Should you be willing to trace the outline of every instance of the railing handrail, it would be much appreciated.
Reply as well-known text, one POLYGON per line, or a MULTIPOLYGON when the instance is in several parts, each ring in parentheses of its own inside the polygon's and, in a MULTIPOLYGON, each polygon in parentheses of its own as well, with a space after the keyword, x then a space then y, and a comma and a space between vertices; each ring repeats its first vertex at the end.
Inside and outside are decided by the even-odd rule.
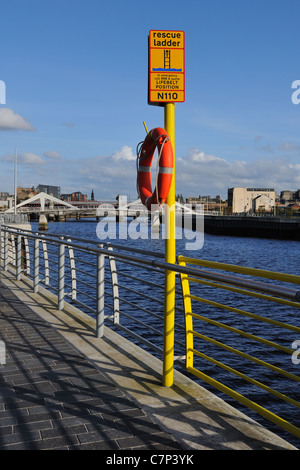
MULTIPOLYGON (((35 237, 50 241, 55 238, 59 243, 59 240, 64 240, 71 236, 63 234, 49 234, 45 235, 38 232, 32 232, 32 230, 20 229, 13 227, 2 225, 2 229, 6 230, 6 229, 10 232, 25 234, 29 237, 33 238, 35 237)), ((132 247, 122 245, 110 242, 90 240, 84 238, 76 237, 72 236, 72 240, 76 240, 77 241, 86 243, 90 245, 99 245, 99 244, 108 246, 113 248, 136 253, 149 255, 149 251, 144 250, 132 247)), ((164 258, 164 254, 157 252, 151 252, 151 256, 159 258, 164 258)))
MULTIPOLYGON (((121 253, 114 252, 114 257, 126 261, 133 261, 140 264, 157 268, 174 271, 179 274, 187 274, 192 275, 198 278, 203 278, 221 282, 228 284, 247 288, 270 294, 283 296, 288 299, 300 301, 300 290, 278 286, 260 282, 221 274, 199 269, 184 267, 178 264, 174 264, 132 256, 121 253)), ((284 282, 295 283, 300 284, 300 276, 297 276, 252 268, 247 268, 223 263, 213 262, 206 260, 197 260, 191 257, 179 256, 179 260, 188 262, 189 260, 194 263, 205 266, 210 266, 216 269, 232 269, 236 268, 236 272, 263 277, 268 277, 274 280, 280 280, 284 282)), ((111 256, 112 252, 108 249, 96 247, 83 246, 68 240, 69 235, 42 234, 38 232, 3 226, 1 228, 6 232, 18 235, 25 235, 30 238, 51 241, 55 240, 56 243, 72 247, 83 251, 96 253, 111 256)), ((164 258, 163 254, 156 252, 152 252, 109 242, 88 240, 75 237, 71 239, 81 241, 90 245, 105 245, 116 249, 143 254, 156 258, 164 258)))

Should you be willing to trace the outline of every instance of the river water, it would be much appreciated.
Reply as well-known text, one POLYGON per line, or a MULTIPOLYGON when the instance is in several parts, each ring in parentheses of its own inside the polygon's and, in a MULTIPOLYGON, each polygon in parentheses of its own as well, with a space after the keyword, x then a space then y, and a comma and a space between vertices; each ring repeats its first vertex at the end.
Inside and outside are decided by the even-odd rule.
MULTIPOLYGON (((176 247, 177 255, 181 254, 191 257, 255 268, 300 275, 300 242, 270 239, 223 236, 203 234, 193 241, 192 235, 178 229, 176 247)), ((233 388, 239 387, 238 391, 287 420, 300 427, 299 409, 281 403, 276 397, 270 398, 269 394, 248 384, 241 384, 239 379, 235 377, 228 379, 229 374, 213 364, 199 358, 198 367, 205 373, 233 388)), ((300 339, 299 333, 282 331, 275 326, 252 322, 246 317, 233 318, 232 314, 223 310, 197 303, 195 307, 197 313, 208 316, 215 321, 226 322, 230 318, 231 326, 262 336, 271 341, 280 342, 290 348, 293 342, 300 339)), ((242 308, 253 313, 271 317, 276 320, 292 324, 300 327, 300 310, 277 304, 270 304, 250 297, 245 305, 241 299, 226 291, 216 292, 216 289, 206 288, 205 295, 212 300, 231 304, 238 308, 242 308)), ((214 338, 226 342, 229 346, 240 349, 262 360, 267 361, 295 375, 300 375, 300 364, 293 363, 291 356, 254 344, 245 337, 241 348, 240 339, 233 338, 229 331, 220 330, 214 338)), ((97 234, 107 235, 94 219, 85 219, 78 221, 71 219, 65 222, 50 222, 48 233, 65 235, 99 241, 97 234)), ((140 226, 140 233, 133 224, 131 235, 125 239, 124 232, 131 232, 128 224, 119 224, 117 232, 121 235, 121 239, 103 240, 146 250, 164 253, 164 244, 163 235, 156 239, 149 236, 148 227, 144 234, 140 226)), ((249 361, 240 362, 239 358, 232 357, 222 349, 218 350, 215 345, 205 343, 199 340, 199 347, 206 354, 231 366, 256 379, 261 368, 249 361)), ((266 369, 261 381, 300 402, 299 382, 289 381, 266 369)), ((300 448, 299 440, 279 428, 268 423, 268 427, 300 448)), ((212 330, 211 324, 203 324, 201 332, 209 336, 212 330)), ((266 424, 261 417, 254 413, 246 411, 255 420, 266 424)), ((245 412, 244 408, 217 392, 224 399, 245 412)), ((147 331, 138 331, 154 341, 157 339, 147 331)), ((201 296, 204 288, 196 286, 194 293, 201 296)), ((143 313, 134 311, 134 307, 127 306, 129 311, 142 317, 143 313)), ((37 231, 37 223, 33 222, 32 229, 37 231)), ((142 278, 143 274, 135 269, 135 273, 142 278)), ((215 392, 206 384, 200 383, 215 392)), ((148 308, 148 300, 144 306, 148 308)), ((124 266, 125 272, 129 268, 124 266)), ((129 293, 128 300, 132 300, 129 293)))

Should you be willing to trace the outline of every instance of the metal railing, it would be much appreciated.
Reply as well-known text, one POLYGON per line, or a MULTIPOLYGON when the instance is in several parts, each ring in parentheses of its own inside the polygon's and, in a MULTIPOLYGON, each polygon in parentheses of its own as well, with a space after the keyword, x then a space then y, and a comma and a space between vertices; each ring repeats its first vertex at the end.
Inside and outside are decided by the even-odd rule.
POLYGON ((231 383, 237 383, 237 378, 245 382, 247 394, 251 396, 251 387, 253 386, 264 392, 260 394, 262 400, 266 400, 266 394, 271 395, 282 402, 293 406, 285 408, 287 415, 300 408, 300 394, 295 393, 299 388, 300 376, 292 372, 293 366, 283 369, 282 365, 293 365, 291 358, 295 351, 291 347, 296 335, 300 335, 300 326, 282 321, 283 310, 279 309, 274 316, 273 304, 287 307, 296 313, 288 315, 299 325, 300 291, 297 289, 300 283, 300 276, 253 269, 204 260, 197 260, 179 255, 178 260, 180 266, 195 265, 201 268, 197 277, 187 274, 181 274, 186 323, 186 370, 287 431, 300 439, 300 429, 291 423, 230 387, 227 378, 232 375, 235 379, 231 383), (222 383, 203 371, 203 361, 226 372, 225 383, 222 383), (259 278, 270 279, 289 285, 270 285, 260 282, 259 278), (247 309, 247 302, 249 298, 258 300, 260 304, 251 303, 255 310, 254 314, 247 309), (224 271, 238 274, 245 277, 234 278, 224 275, 224 271), (289 390, 291 396, 274 388, 273 383, 281 389, 289 390), (204 285, 207 292, 208 286, 213 296, 203 295, 204 285), (191 284, 195 284, 198 288, 191 293, 191 284), (223 291, 218 296, 219 301, 216 301, 216 290, 223 291), (209 272, 203 270, 204 266, 210 268, 209 272), (261 374, 260 368, 265 369, 261 374))
MULTIPOLYGON (((33 291, 38 292, 41 285, 57 295, 57 308, 62 311, 65 302, 70 302, 96 319, 96 336, 102 337, 105 323, 121 332, 156 355, 163 356, 164 270, 167 266, 162 253, 150 253, 144 250, 111 243, 104 243, 73 237, 41 234, 2 226, 1 234, 2 260, 3 267, 6 271, 10 265, 15 271, 17 280, 23 274, 32 281, 33 291)), ((176 340, 178 360, 184 352, 184 342, 176 340)), ((178 323, 178 330, 182 332, 181 337, 184 338, 184 326, 178 323)), ((178 278, 178 295, 181 290, 178 278)), ((183 306, 178 306, 183 315, 183 306)))
POLYGON ((28 224, 28 216, 24 214, 16 213, 18 214, 2 212, 0 214, 0 224, 28 224))
POLYGON ((150 352, 163 359, 164 323, 164 274, 166 269, 175 271, 177 282, 174 355, 181 366, 184 358, 187 371, 300 439, 299 419, 297 415, 300 405, 298 388, 300 379, 291 358, 295 352, 291 345, 300 333, 299 311, 300 307, 300 276, 290 275, 179 256, 177 264, 173 265, 165 262, 163 253, 156 253, 116 244, 37 233, 0 226, 0 258, 4 270, 13 269, 17 280, 24 276, 32 281, 33 292, 38 292, 41 285, 57 294, 57 308, 62 311, 66 301, 78 305, 82 310, 96 319, 96 336, 101 337, 104 333, 104 325, 108 325, 150 352), (269 400, 272 396, 272 406, 283 411, 283 418, 264 406, 269 400), (249 298, 254 312, 248 308, 249 298), (290 417, 295 418, 295 423, 290 422, 290 417), (281 318, 288 313, 290 318, 281 318))

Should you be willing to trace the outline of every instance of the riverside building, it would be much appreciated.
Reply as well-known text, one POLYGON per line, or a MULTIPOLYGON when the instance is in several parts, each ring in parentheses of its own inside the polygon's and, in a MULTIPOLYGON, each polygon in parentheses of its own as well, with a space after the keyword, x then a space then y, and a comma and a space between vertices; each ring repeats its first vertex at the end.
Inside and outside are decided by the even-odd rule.
POLYGON ((274 210, 277 195, 273 188, 239 188, 235 187, 228 189, 228 206, 232 208, 232 214, 241 213, 245 213, 270 212, 274 210))

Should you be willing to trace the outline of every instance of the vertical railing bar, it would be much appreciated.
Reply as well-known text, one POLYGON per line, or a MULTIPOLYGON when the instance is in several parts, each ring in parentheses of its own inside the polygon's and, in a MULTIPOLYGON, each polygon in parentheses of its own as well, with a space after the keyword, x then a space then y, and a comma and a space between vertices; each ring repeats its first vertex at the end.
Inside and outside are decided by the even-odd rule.
MULTIPOLYGON (((96 327, 96 336, 99 338, 104 335, 104 320, 105 316, 104 311, 104 298, 105 276, 105 255, 98 253, 97 256, 97 304, 96 327)), ((99 248, 104 248, 100 243, 99 248)))
POLYGON ((39 239, 34 239, 34 270, 33 285, 33 289, 34 293, 37 293, 39 289, 39 239))
MULTIPOLYGON (((181 273, 180 275, 182 295, 184 309, 185 325, 185 335, 186 357, 186 369, 193 368, 193 362, 194 356, 193 351, 194 347, 193 340, 193 325, 192 308, 190 294, 190 290, 188 276, 189 275, 181 273)), ((182 266, 186 267, 186 263, 181 261, 178 263, 182 266)))
POLYGON ((58 258, 59 256, 58 263, 58 310, 62 310, 64 307, 64 280, 65 264, 64 266, 65 260, 65 246, 62 242, 59 245, 59 251, 58 258))
POLYGON ((42 245, 44 261, 44 281, 45 285, 49 285, 49 265, 48 252, 47 245, 46 241, 42 239, 42 245))
MULTIPOLYGON (((112 284, 113 302, 113 312, 114 324, 119 324, 119 297, 118 278, 116 264, 115 259, 113 256, 109 256, 109 260, 111 273, 112 284)), ((113 253, 113 247, 109 246, 108 245, 108 250, 112 251, 113 253)))
POLYGON ((19 281, 21 277, 21 234, 18 233, 17 236, 17 240, 16 259, 16 279, 19 281))
POLYGON ((11 234, 11 239, 12 255, 12 263, 15 267, 16 265, 16 253, 15 238, 14 234, 11 234))
POLYGON ((8 233, 6 230, 4 233, 4 270, 7 271, 8 267, 8 233))
POLYGON ((26 266, 26 271, 27 275, 30 275, 30 253, 29 248, 28 237, 25 236, 24 239, 25 252, 25 256, 26 262, 25 260, 26 266))
MULTIPOLYGON (((72 288, 71 296, 72 300, 76 300, 77 296, 77 288, 76 273, 76 269, 74 252, 73 248, 70 246, 68 246, 68 250, 70 263, 71 279, 71 290, 72 288)), ((68 243, 73 241, 69 238, 67 238, 68 243)))

